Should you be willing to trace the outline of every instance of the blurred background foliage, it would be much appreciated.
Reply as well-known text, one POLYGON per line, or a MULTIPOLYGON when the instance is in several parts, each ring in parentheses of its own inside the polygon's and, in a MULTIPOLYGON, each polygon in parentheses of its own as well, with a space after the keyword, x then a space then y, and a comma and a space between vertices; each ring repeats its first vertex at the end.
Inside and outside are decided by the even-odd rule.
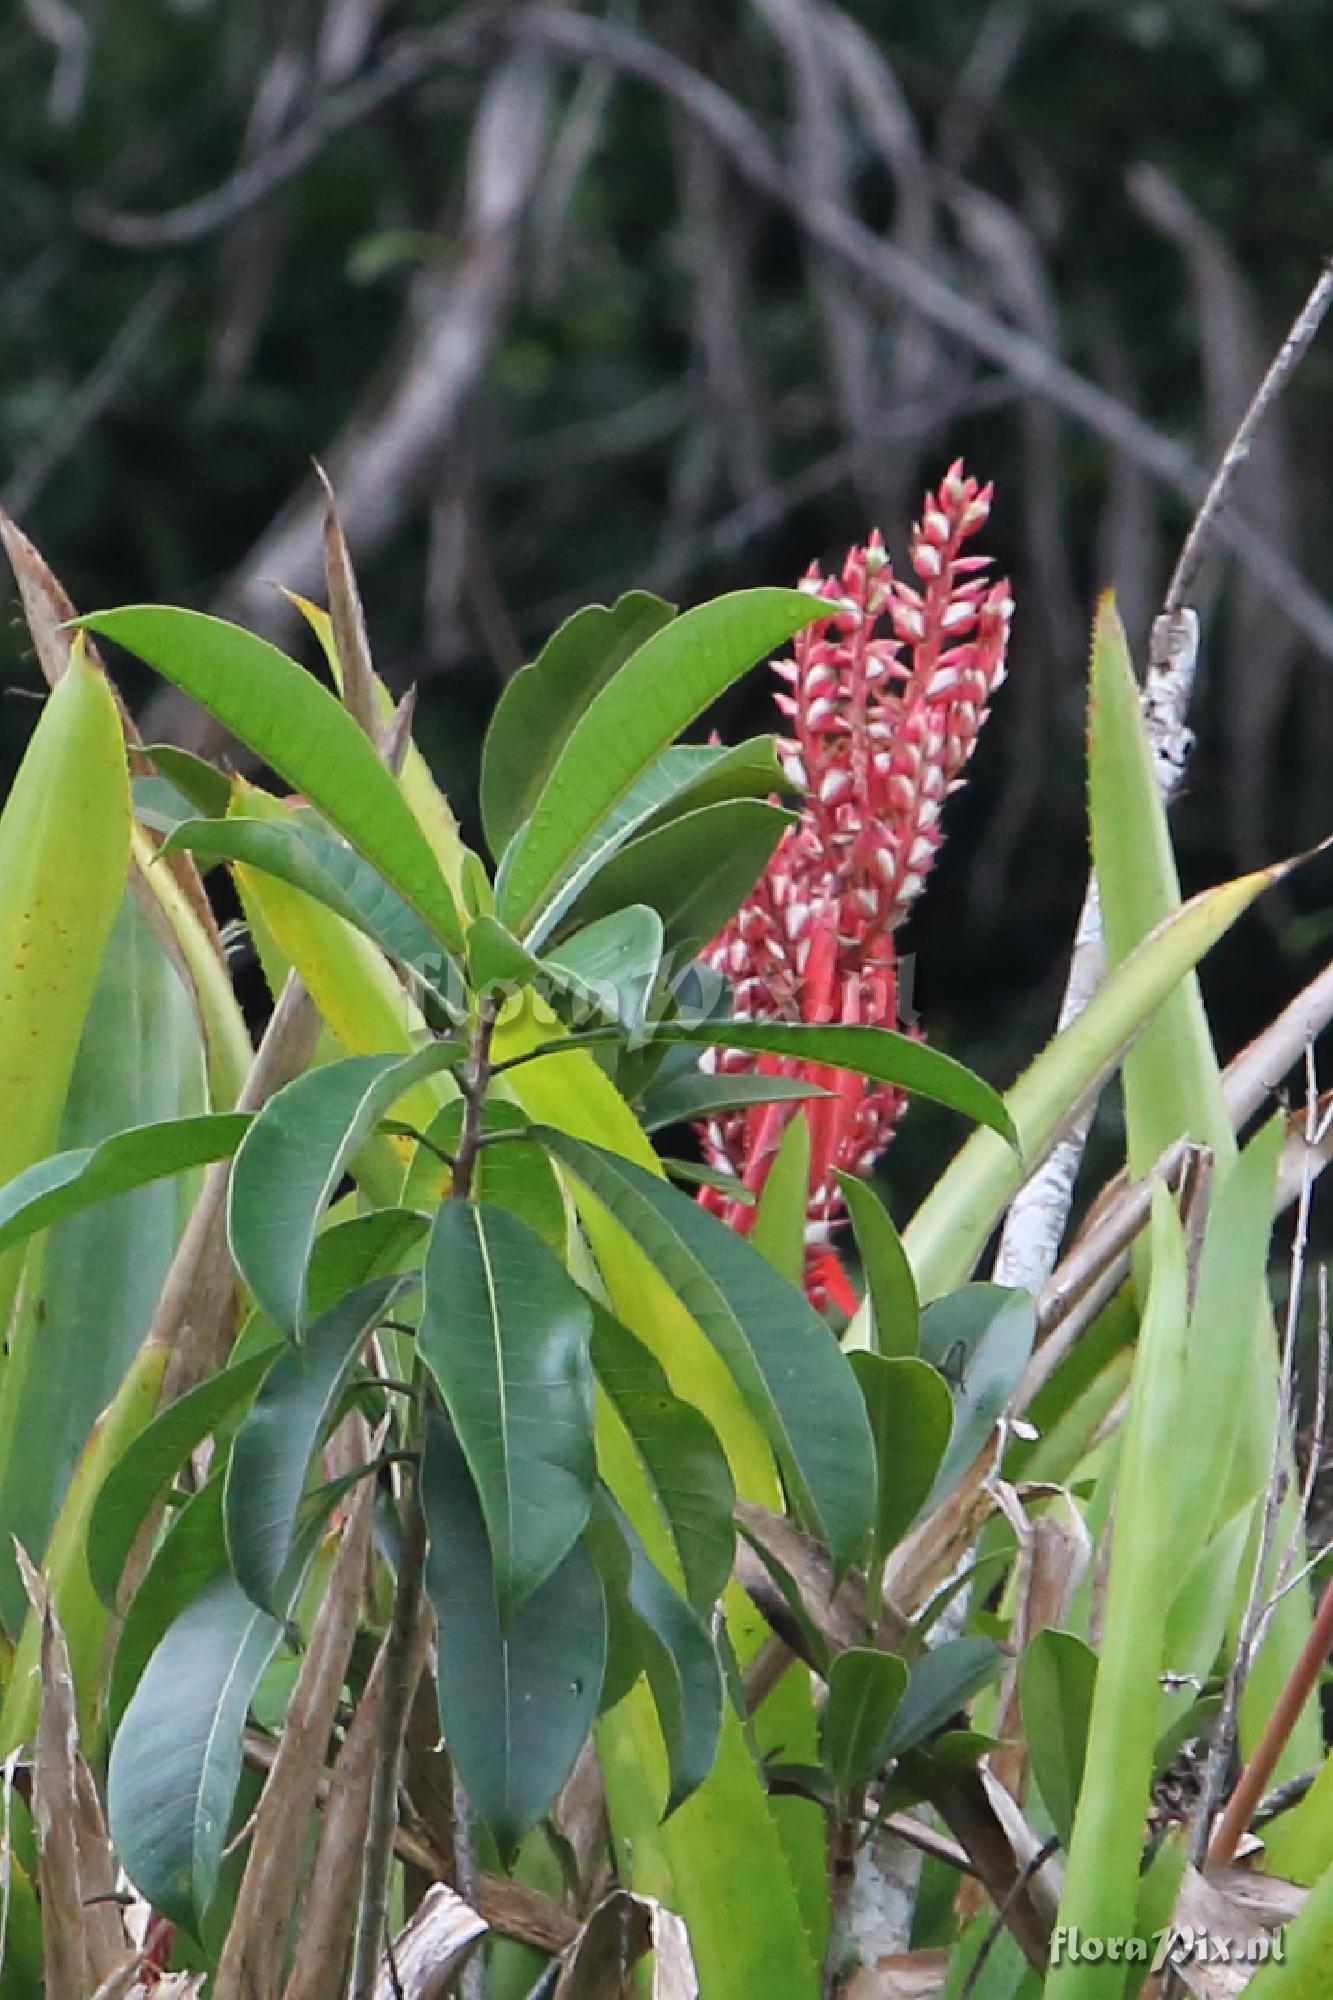
MULTIPOLYGON (((1217 456, 1327 249, 1333 173, 1327 118, 1333 15, 1322 0, 914 0, 597 0, 582 8, 370 0, 14 0, 0 27, 0 493, 85 608, 152 597, 216 608, 300 646, 276 583, 318 594, 320 520, 309 458, 329 465, 359 565, 379 664, 395 686, 420 685, 420 736, 470 824, 481 733, 499 687, 570 608, 641 583, 685 603, 738 584, 789 581, 879 525, 898 552, 922 489, 957 452, 997 486, 990 538, 1019 603, 1010 673, 914 932, 917 1003, 932 1035, 1002 1081, 1049 1030, 1086 866, 1081 745, 1086 632, 1095 590, 1112 581, 1141 652, 1203 470, 1217 456)), ((1245 548, 1217 550, 1195 593, 1204 622, 1196 759, 1175 819, 1187 888, 1327 835, 1333 719, 1333 345, 1324 340, 1264 433, 1237 491, 1245 548)), ((1324 863, 1218 953, 1206 987, 1225 1054, 1274 1011, 1327 951, 1324 863)), ((33 719, 38 676, 13 621, 0 641, 0 778, 7 777, 33 719)), ((146 732, 218 750, 201 718, 126 674, 146 732)), ((954 1133, 921 1108, 887 1170, 909 1195, 954 1133)), ((716 720, 726 733, 768 724, 759 681, 716 720)))

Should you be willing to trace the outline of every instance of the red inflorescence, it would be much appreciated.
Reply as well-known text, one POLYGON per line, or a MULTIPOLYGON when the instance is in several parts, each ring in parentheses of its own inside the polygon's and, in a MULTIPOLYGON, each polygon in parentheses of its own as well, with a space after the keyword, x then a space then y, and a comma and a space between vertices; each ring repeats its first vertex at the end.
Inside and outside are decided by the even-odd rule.
MULTIPOLYGON (((704 956, 731 982, 736 1017, 895 1026, 898 964, 893 935, 922 889, 942 839, 942 801, 959 786, 994 691, 1003 680, 1012 602, 1007 583, 986 581, 989 558, 961 553, 988 518, 992 489, 966 476, 959 461, 926 500, 908 550, 916 584, 895 578, 878 531, 829 578, 813 566, 800 587, 829 602, 829 611, 797 636, 793 659, 773 668, 788 687, 774 697, 792 732, 778 745, 788 777, 802 796, 800 817, 781 840, 761 880, 704 956)), ((833 1093, 807 1102, 811 1150, 805 1284, 814 1303, 850 1310, 855 1302, 830 1236, 844 1212, 834 1171, 865 1175, 886 1146, 904 1106, 901 1090, 787 1058, 722 1049, 704 1060, 717 1070, 805 1077, 833 1093)), ((710 1120, 699 1129, 707 1162, 760 1193, 795 1106, 789 1103, 756 1106, 710 1120)), ((754 1207, 707 1187, 699 1198, 738 1231, 749 1229, 754 1207)))

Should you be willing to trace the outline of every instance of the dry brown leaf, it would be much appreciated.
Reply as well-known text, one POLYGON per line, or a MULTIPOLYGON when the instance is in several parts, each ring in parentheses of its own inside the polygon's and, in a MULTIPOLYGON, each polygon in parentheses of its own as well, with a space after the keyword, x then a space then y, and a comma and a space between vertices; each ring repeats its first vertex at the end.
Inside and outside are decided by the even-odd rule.
POLYGON ((567 1953, 551 2000, 620 2000, 629 1971, 650 1951, 654 1956, 651 2000, 698 2000, 699 1986, 684 1920, 655 1900, 618 1888, 597 1907, 567 1953))
POLYGON ((448 1990, 489 1929, 484 1919, 450 1888, 440 1883, 431 1886, 393 1945, 392 1960, 385 1956, 375 1987, 375 2000, 436 2000, 448 1990))
POLYGON ((1309 1892, 1305 1887, 1235 1865, 1201 1873, 1191 1866, 1186 1869, 1172 1921, 1186 1951, 1192 1939, 1195 1950, 1174 1960, 1183 1985, 1202 2000, 1236 2000, 1257 1971, 1261 1958, 1250 1955, 1297 1916, 1309 1892), (1229 1952, 1224 1962, 1198 1941, 1206 1937, 1229 1952))
POLYGON ((558 1796, 549 1816, 554 1829, 566 1844, 572 1857, 578 1890, 578 1907, 584 1911, 605 1892, 609 1834, 605 1788, 595 1745, 590 1738, 581 1751, 572 1772, 558 1796))
POLYGON ((374 673, 362 603, 350 554, 337 508, 333 487, 322 466, 315 464, 315 471, 326 497, 323 530, 324 560, 330 620, 343 678, 342 701, 372 743, 378 741, 378 716, 374 673))
POLYGON ((213 1988, 214 2000, 276 2000, 281 1984, 284 1938, 297 1893, 306 1833, 324 1772, 326 1753, 357 1630, 375 1494, 374 1480, 367 1478, 355 1494, 287 1713, 279 1747, 256 1812, 249 1856, 213 1988))
POLYGON ((42 1624, 40 1663, 42 1691, 32 1780, 32 1811, 39 1844, 38 1885, 43 1914, 43 1962, 47 2000, 87 2000, 88 1993, 136 1959, 115 1898, 115 1875, 101 1807, 92 1778, 79 1751, 75 1692, 66 1642, 44 1582, 17 1541, 14 1551, 28 1597, 42 1624))
MULTIPOLYGON (((864 1582, 858 1575, 849 1576, 833 1596, 831 1560, 825 1550, 788 1520, 752 1503, 739 1501, 733 1510, 737 1523, 744 1531, 736 1543, 735 1575, 775 1631, 797 1655, 813 1666, 801 1628, 780 1588, 747 1537, 761 1544, 795 1583, 806 1615, 832 1653, 865 1644, 868 1626, 864 1582)), ((896 1650, 905 1636, 905 1628, 891 1607, 881 1619, 877 1639, 888 1650, 896 1650)))
POLYGON ((845 2000, 933 2000, 944 1991, 950 1953, 947 1949, 928 1949, 908 1952, 881 1958, 873 1965, 861 1966, 853 1976, 846 1990, 845 2000))

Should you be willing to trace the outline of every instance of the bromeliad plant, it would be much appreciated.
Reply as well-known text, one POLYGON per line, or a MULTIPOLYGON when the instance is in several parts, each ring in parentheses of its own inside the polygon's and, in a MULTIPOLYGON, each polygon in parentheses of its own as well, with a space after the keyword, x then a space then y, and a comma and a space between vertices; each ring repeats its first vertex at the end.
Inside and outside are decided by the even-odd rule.
MULTIPOLYGON (((938 1877, 917 1918, 912 1990, 1120 1994, 1134 1968, 1051 1950, 1058 1935, 1139 1937, 1227 1885, 1186 1866, 1178 1830, 1147 1855, 1159 1774, 1249 1667, 1239 1744, 1286 1714, 1279 1777, 1322 1754, 1300 1656, 1309 1607, 1270 1578, 1277 1357, 1263 1303, 1268 1224, 1282 1196, 1280 1120, 1238 1152, 1231 1133, 1254 1104, 1220 1081, 1190 973, 1278 869, 1180 901, 1121 632, 1104 606, 1092 657, 1091 828, 1113 968, 1094 1001, 1002 1097, 951 1057, 893 1026, 896 939, 1003 667, 1010 601, 965 551, 990 498, 955 466, 926 505, 900 582, 877 540, 801 591, 746 591, 681 614, 643 592, 577 614, 504 692, 486 743, 480 803, 495 872, 468 849, 370 660, 350 565, 330 511, 328 612, 303 602, 335 689, 237 627, 186 611, 136 606, 80 621, 24 538, 5 528, 50 694, 0 825, 0 1305, 10 1330, 0 1389, 0 1525, 20 1550, 0 1573, 6 1766, 1 1996, 146 1991, 166 1965, 219 2000, 323 2000, 407 1991, 614 1996, 646 1953, 665 1997, 892 1992, 868 1921, 886 1826, 926 1847, 938 1877), (1007 1204, 1087 1096, 1121 1064, 1136 1181, 1110 1195, 1041 1301, 969 1278, 1007 1204), (283 796, 135 737, 92 646, 113 640, 204 703, 280 779, 283 796), (902 1238, 864 1176, 911 1095, 932 1097, 977 1126, 902 1238), (788 647, 790 739, 696 745, 677 740, 741 674, 788 647), (252 1049, 203 878, 226 868, 275 1004, 252 1049), (1180 1223, 1157 1160, 1185 1138, 1212 1149, 1214 1198, 1180 1223), (859 1304, 827 1234, 846 1202, 866 1283, 859 1304), (653 1143, 694 1123, 705 1135, 702 1170, 653 1143), (1113 1281, 1151 1206, 1135 1293, 1113 1281), (1244 1618, 1259 1546, 1264 1637, 1244 1618), (841 1341, 819 1308, 827 1294, 854 1311, 841 1341)), ((1290 1881, 1315 1881, 1333 1860, 1327 1779, 1269 1851, 1290 1881)), ((1333 1931, 1321 1886, 1297 1932, 1316 1958, 1333 1931)), ((1307 1994, 1295 1953, 1267 2000, 1307 1994)))

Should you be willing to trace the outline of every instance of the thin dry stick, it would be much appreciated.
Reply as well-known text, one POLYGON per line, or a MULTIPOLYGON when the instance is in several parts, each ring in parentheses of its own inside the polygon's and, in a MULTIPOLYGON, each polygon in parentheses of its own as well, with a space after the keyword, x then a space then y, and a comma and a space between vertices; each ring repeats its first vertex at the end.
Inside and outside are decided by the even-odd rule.
POLYGON ((1180 552, 1164 597, 1164 610, 1171 613, 1182 608, 1233 489, 1236 478, 1249 454, 1256 431, 1282 392, 1316 336, 1333 302, 1333 259, 1328 260, 1264 376, 1240 424, 1225 451, 1180 552))

